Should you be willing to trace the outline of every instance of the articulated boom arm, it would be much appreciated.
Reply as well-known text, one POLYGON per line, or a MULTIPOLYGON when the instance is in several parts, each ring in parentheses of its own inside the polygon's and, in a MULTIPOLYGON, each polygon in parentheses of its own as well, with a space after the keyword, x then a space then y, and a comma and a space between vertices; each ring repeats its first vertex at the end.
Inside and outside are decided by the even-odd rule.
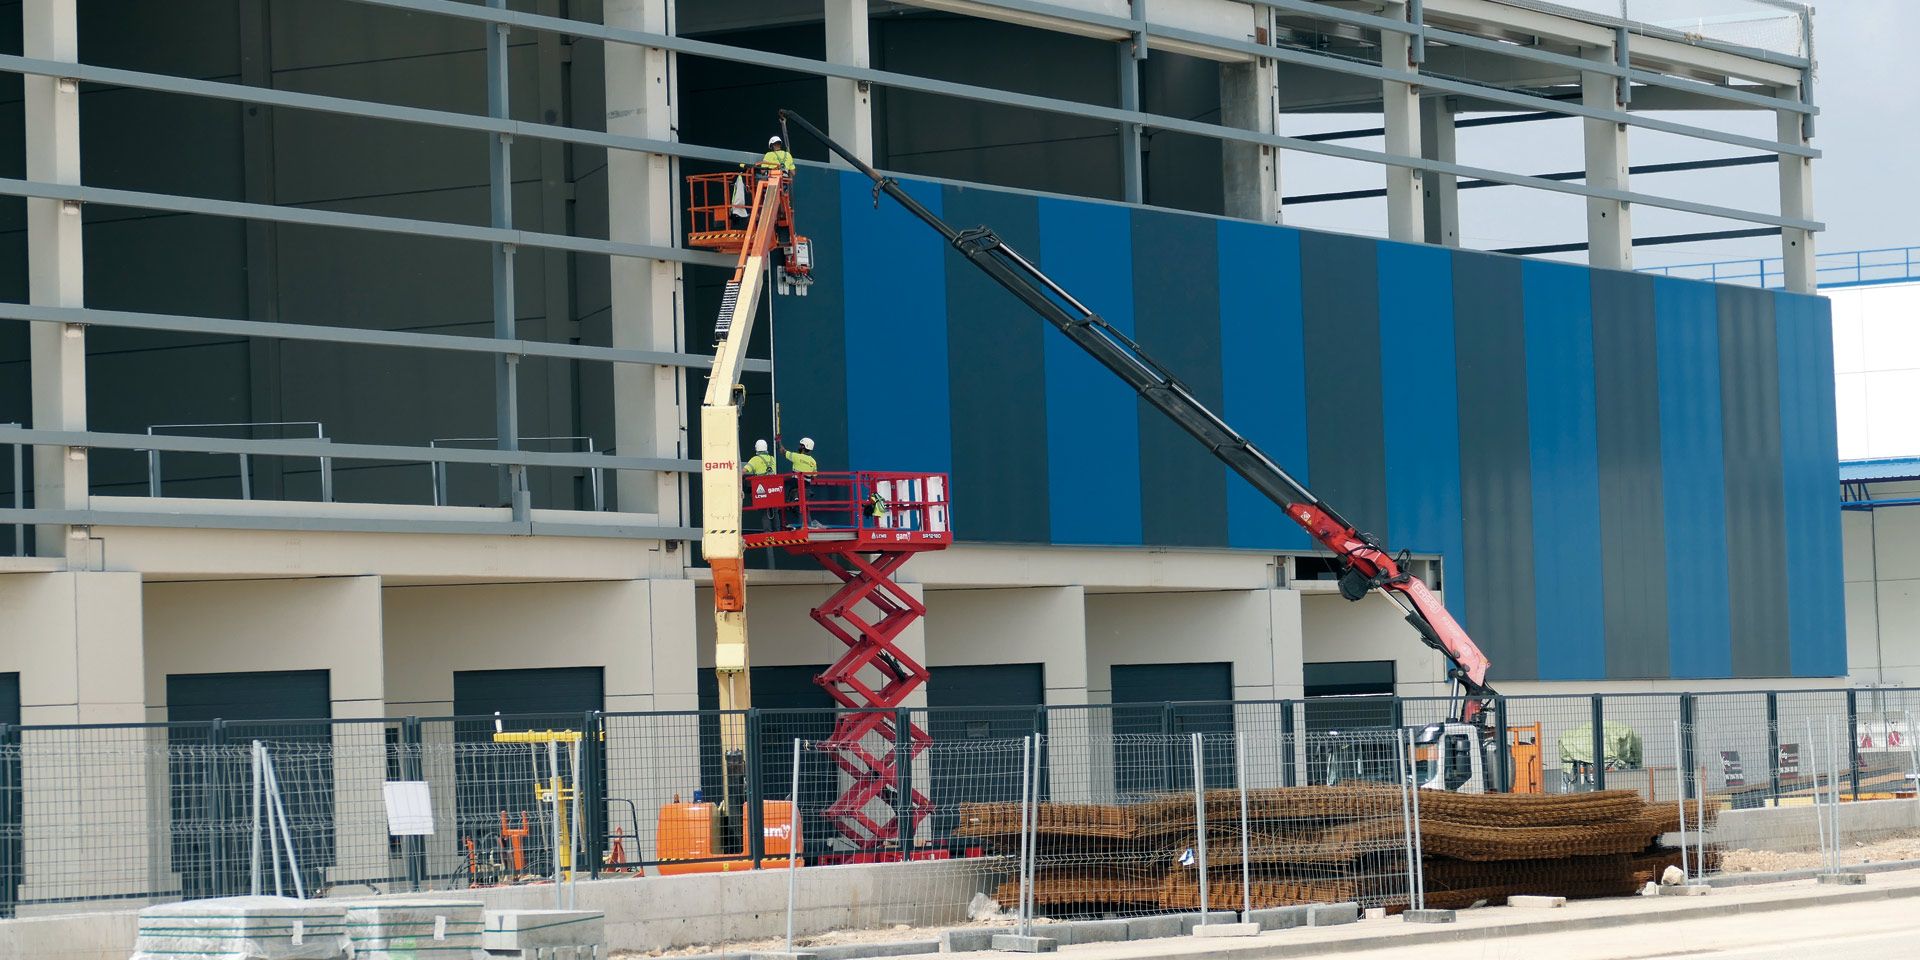
POLYGON ((984 226, 960 232, 934 215, 896 184, 841 147, 804 118, 783 109, 780 116, 803 129, 875 182, 876 194, 883 191, 940 234, 961 254, 1136 390, 1141 397, 1182 428, 1269 499, 1343 562, 1342 594, 1356 601, 1376 588, 1397 604, 1425 643, 1449 659, 1450 675, 1465 691, 1458 713, 1461 721, 1489 723, 1492 717, 1482 717, 1493 690, 1485 684, 1489 661, 1422 581, 1404 570, 1404 559, 1394 559, 1374 538, 1357 530, 1195 397, 1179 379, 1142 351, 1137 343, 1086 307, 984 226))

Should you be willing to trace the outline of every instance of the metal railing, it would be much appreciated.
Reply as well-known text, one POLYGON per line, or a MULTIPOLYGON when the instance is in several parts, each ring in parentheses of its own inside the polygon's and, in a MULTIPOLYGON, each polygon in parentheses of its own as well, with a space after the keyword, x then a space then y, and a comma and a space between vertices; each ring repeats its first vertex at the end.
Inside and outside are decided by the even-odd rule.
MULTIPOLYGON (((313 440, 324 443, 329 441, 323 423, 316 421, 267 421, 259 422, 160 424, 147 426, 146 433, 150 436, 161 435, 165 431, 245 430, 249 434, 261 428, 311 428, 313 440)), ((162 450, 146 450, 149 497, 163 498, 162 450)), ((237 458, 241 500, 253 500, 252 454, 243 451, 232 454, 237 458)), ((321 502, 333 502, 332 457, 318 456, 321 502)), ((205 434, 185 433, 173 435, 196 436, 205 434)))
MULTIPOLYGON (((1920 280, 1920 245, 1816 254, 1816 279, 1821 288, 1835 288, 1906 282, 1920 280)), ((1640 272, 1722 283, 1732 283, 1772 289, 1785 287, 1784 262, 1779 256, 1640 268, 1640 272)))
MULTIPOLYGON (((449 464, 445 461, 434 461, 429 463, 432 479, 432 502, 434 506, 447 506, 452 504, 449 489, 449 464)), ((570 443, 581 453, 596 454, 595 440, 589 436, 553 436, 549 437, 519 437, 520 443, 570 443)), ((605 512, 605 489, 603 468, 595 466, 586 469, 590 498, 595 512, 605 512)), ((498 437, 470 437, 466 438, 435 438, 428 443, 431 450, 458 445, 480 445, 482 449, 498 443, 498 437)), ((496 465, 496 473, 502 468, 496 465)))

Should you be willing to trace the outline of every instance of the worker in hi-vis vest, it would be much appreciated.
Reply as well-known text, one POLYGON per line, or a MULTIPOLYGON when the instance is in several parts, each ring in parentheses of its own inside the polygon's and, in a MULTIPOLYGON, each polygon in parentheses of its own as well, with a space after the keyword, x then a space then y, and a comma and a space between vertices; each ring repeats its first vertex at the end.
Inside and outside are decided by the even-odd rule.
POLYGON ((756 453, 743 465, 743 473, 748 476, 763 476, 775 472, 776 466, 775 458, 769 453, 768 441, 760 439, 755 441, 754 449, 756 453))
POLYGON ((769 138, 767 145, 767 150, 757 165, 763 169, 780 169, 789 174, 794 173, 795 167, 794 158, 786 149, 782 139, 777 135, 769 138))
POLYGON ((789 461, 792 472, 800 474, 812 474, 817 473, 818 469, 817 461, 813 454, 815 445, 811 437, 803 437, 799 442, 799 451, 783 449, 789 461))

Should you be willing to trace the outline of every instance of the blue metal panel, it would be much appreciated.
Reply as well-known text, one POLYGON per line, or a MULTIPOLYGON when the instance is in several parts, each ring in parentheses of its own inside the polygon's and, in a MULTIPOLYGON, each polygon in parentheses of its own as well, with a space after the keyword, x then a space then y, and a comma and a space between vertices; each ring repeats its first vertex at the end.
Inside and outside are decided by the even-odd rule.
MULTIPOLYGON (((1132 275, 1138 343, 1209 408, 1219 410, 1223 404, 1222 344, 1218 301, 1217 226, 1204 218, 1158 211, 1133 211, 1132 275)), ((1139 462, 1144 510, 1142 520, 1143 540, 1154 545, 1217 547, 1227 543, 1227 468, 1168 417, 1145 402, 1137 404, 1141 443, 1139 462)))
POLYGON ((1754 288, 1723 285, 1716 290, 1718 322, 1727 552, 1740 569, 1732 581, 1730 628, 1732 640, 1731 674, 1747 678, 1788 676, 1791 672, 1787 566, 1786 503, 1781 451, 1779 349, 1775 330, 1774 295, 1754 288))
MULTIPOLYGON (((1128 386, 1064 337, 1050 332, 1045 342, 1049 490, 1053 542, 1063 544, 1138 544, 1142 542, 1138 398, 1128 386)), ((1131 337, 1134 330, 1133 291, 1126 274, 1132 263, 1130 217, 1127 208, 1049 199, 1040 200, 1040 261, 1046 271, 1084 303, 1131 337)))
POLYGON ((1594 573, 1601 568, 1600 494, 1592 304, 1588 269, 1532 260, 1523 265, 1529 441, 1532 487, 1536 610, 1544 612, 1538 634, 1540 680, 1599 680, 1607 677, 1602 580, 1594 573))
POLYGON ((1840 525, 1838 518, 1837 448, 1830 305, 1824 298, 1782 293, 1775 299, 1780 375, 1781 444, 1786 506, 1786 547, 1791 669, 1793 676, 1843 676, 1847 673, 1840 525))
POLYGON ((1398 415, 1383 418, 1389 527, 1393 532, 1392 548, 1442 555, 1444 598, 1449 611, 1463 622, 1466 614, 1457 384, 1451 253, 1444 248, 1383 242, 1379 247, 1379 296, 1381 381, 1400 407, 1398 415))
MULTIPOLYGON (((778 382, 784 440, 791 446, 802 436, 812 436, 818 445, 823 468, 840 469, 846 465, 849 422, 846 387, 846 348, 847 316, 843 301, 844 277, 849 273, 841 239, 842 198, 848 194, 866 196, 849 174, 799 177, 795 183, 793 203, 805 233, 813 240, 817 252, 815 278, 807 297, 786 297, 776 303, 772 320, 774 365, 782 375, 778 382)), ((705 388, 703 381, 693 380, 695 391, 705 388)), ((851 211, 857 217, 866 215, 864 208, 851 211)), ((780 551, 758 551, 777 558, 780 551)), ((698 417, 692 417, 693 426, 697 431, 698 417)), ((699 483, 690 486, 697 496, 699 483)))
MULTIPOLYGON (((850 414, 847 462, 851 468, 945 471, 951 467, 944 243, 898 204, 881 203, 876 210, 868 191, 848 183, 851 174, 842 174, 841 214, 846 340, 846 391, 850 414)), ((937 216, 943 207, 938 185, 903 181, 902 187, 937 216)), ((784 384, 805 383, 806 371, 785 368, 784 384)), ((787 425, 789 434, 805 430, 804 423, 787 425)), ((956 509, 956 524, 963 522, 963 511, 956 509)))
POLYGON ((1667 569, 1686 577, 1686 588, 1668 591, 1669 676, 1678 679, 1717 678, 1732 676, 1731 619, 1727 546, 1718 320, 1714 286, 1702 283, 1659 278, 1655 280, 1655 308, 1667 569))
MULTIPOLYGON (((1223 416, 1266 455, 1304 483, 1309 483, 1306 414, 1306 388, 1301 299, 1300 233, 1241 221, 1220 221, 1218 235, 1220 304, 1224 390, 1223 416)), ((1228 479, 1228 545, 1239 548, 1305 549, 1312 540, 1276 505, 1235 474, 1228 479)))

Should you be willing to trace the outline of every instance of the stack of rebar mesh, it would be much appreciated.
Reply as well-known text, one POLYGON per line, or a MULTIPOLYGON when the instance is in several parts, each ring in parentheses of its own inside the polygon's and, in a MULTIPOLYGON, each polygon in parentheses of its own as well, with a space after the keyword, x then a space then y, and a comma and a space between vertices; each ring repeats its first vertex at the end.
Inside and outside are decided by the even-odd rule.
MULTIPOLYGON (((1630 894, 1680 860, 1680 851, 1660 846, 1661 838, 1680 829, 1675 808, 1647 804, 1633 791, 1554 795, 1467 795, 1423 791, 1419 818, 1427 907, 1459 908, 1531 893, 1587 898, 1630 894)), ((1217 910, 1347 901, 1396 909, 1407 906, 1407 795, 1389 786, 1259 788, 1247 791, 1244 822, 1239 790, 1215 790, 1205 793, 1207 905, 1217 910)), ((1033 900, 1037 911, 1060 918, 1199 909, 1202 904, 1196 803, 1187 795, 1131 804, 1040 803, 1035 806, 1033 900)), ((957 833, 1012 855, 1020 850, 1021 808, 1017 803, 963 803, 957 833)), ((995 898, 1009 908, 1019 900, 1019 879, 1014 875, 1000 885, 995 898)))

